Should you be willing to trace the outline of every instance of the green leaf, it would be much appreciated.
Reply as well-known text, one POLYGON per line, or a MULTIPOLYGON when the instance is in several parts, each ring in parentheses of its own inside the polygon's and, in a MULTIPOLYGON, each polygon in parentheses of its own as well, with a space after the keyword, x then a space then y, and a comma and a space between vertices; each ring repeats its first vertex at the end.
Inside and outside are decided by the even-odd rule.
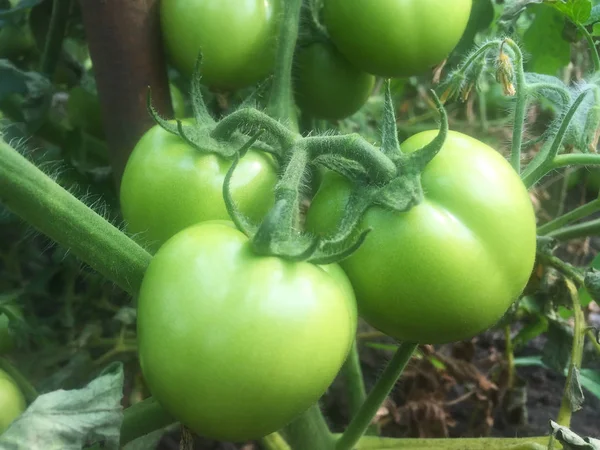
POLYGON ((535 11, 535 17, 530 26, 524 34, 523 39, 523 46, 525 50, 531 57, 526 65, 528 71, 552 75, 556 74, 559 70, 570 62, 571 52, 571 45, 563 39, 562 33, 565 23, 565 17, 555 9, 544 5, 537 5, 531 8, 535 11))
POLYGON ((583 368, 579 373, 581 385, 594 396, 600 399, 600 373, 592 369, 583 368))
POLYGON ((555 9, 568 17, 573 22, 577 24, 582 24, 587 22, 591 16, 592 4, 590 0, 569 0, 566 2, 553 0, 555 1, 548 1, 555 9))
POLYGON ((112 364, 106 372, 81 389, 68 391, 59 390, 39 396, 17 420, 0 436, 0 448, 15 450, 80 450, 86 445, 97 442, 103 442, 103 449, 119 449, 120 428, 123 417, 121 402, 123 387, 123 368, 121 364, 112 364))
POLYGON ((582 385, 580 379, 580 372, 578 368, 574 366, 572 366, 573 375, 570 379, 570 383, 567 387, 567 395, 570 406, 571 411, 574 412, 579 411, 582 407, 584 400, 584 395, 582 389, 582 385))
POLYGON ((544 347, 542 361, 549 367, 558 372, 563 373, 569 362, 571 355, 573 336, 573 331, 571 327, 559 321, 550 321, 547 336, 547 341, 544 347))

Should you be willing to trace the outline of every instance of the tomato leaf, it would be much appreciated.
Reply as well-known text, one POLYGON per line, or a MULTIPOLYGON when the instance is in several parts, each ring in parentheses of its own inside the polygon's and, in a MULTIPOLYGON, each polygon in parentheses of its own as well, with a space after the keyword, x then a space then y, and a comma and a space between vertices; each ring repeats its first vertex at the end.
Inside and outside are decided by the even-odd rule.
POLYGON ((91 443, 102 442, 105 449, 119 449, 120 429, 123 416, 121 404, 124 377, 122 364, 112 364, 104 374, 92 381, 82 389, 69 391, 59 390, 39 396, 28 408, 8 429, 0 438, 0 448, 8 448, 18 450, 45 450, 51 448, 60 448, 66 450, 78 450, 91 443))
POLYGON ((548 367, 561 373, 565 370, 569 361, 571 354, 573 335, 572 329, 567 325, 558 321, 550 321, 547 336, 547 341, 544 347, 542 360, 548 367))
POLYGON ((555 9, 569 18, 572 22, 580 24, 585 23, 588 21, 591 15, 592 8, 592 4, 590 0, 570 0, 566 2, 553 0, 546 2, 552 5, 555 9))
POLYGON ((580 379, 580 371, 576 366, 572 366, 572 377, 566 381, 570 381, 567 386, 567 398, 569 402, 571 411, 575 412, 581 409, 584 401, 584 396, 580 379))
POLYGON ((563 39, 562 31, 565 24, 565 17, 557 10, 547 6, 539 5, 532 8, 535 12, 535 17, 530 26, 524 34, 523 39, 523 45, 526 51, 531 57, 527 65, 528 71, 536 72, 553 75, 561 68, 565 66, 570 62, 571 52, 571 47, 569 43, 563 39))

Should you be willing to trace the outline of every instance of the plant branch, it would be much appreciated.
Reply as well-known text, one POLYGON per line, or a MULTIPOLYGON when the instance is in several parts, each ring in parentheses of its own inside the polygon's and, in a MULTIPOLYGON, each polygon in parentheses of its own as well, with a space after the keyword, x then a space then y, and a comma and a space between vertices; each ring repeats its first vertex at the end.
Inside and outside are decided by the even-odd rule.
POLYGON ((587 30, 585 26, 579 23, 576 23, 577 29, 582 33, 586 40, 590 49, 591 54, 594 67, 594 72, 600 72, 600 59, 597 48, 591 35, 587 30))
POLYGON ((579 224, 564 227, 555 231, 549 233, 546 235, 559 241, 563 241, 591 236, 600 235, 600 219, 597 219, 579 224))
POLYGON ((153 397, 149 397, 141 402, 135 404, 125 409, 123 420, 121 427, 120 440, 121 447, 132 441, 151 432, 169 426, 177 421, 167 413, 153 397))
POLYGON ((282 432, 287 442, 293 450, 332 450, 335 444, 335 440, 317 403, 308 410, 284 428, 282 432))
POLYGON ((61 54, 63 41, 68 20, 71 4, 71 0, 53 0, 52 11, 49 28, 47 35, 43 53, 41 59, 41 72, 49 78, 53 77, 55 70, 61 54))
POLYGON ((537 229, 537 235, 546 235, 556 231, 568 224, 586 217, 600 210, 600 198, 592 201, 569 212, 544 224, 537 229))
POLYGON ((4 141, 0 139, 0 203, 4 204, 13 212, 43 233, 68 249, 93 268, 131 294, 136 295, 151 257, 149 253, 98 214, 52 180, 4 141))
POLYGON ((511 156, 510 160, 512 165, 516 172, 520 174, 521 168, 521 152, 525 119, 525 113, 527 101, 527 89, 523 64, 523 58, 522 53, 518 45, 511 39, 507 38, 504 42, 513 52, 513 65, 515 69, 516 87, 516 97, 517 97, 514 114, 513 135, 511 150, 511 156))
POLYGON ((335 450, 352 450, 368 428, 384 400, 385 400, 396 383, 410 359, 417 346, 417 343, 402 343, 391 360, 356 416, 352 420, 348 427, 337 442, 335 450))

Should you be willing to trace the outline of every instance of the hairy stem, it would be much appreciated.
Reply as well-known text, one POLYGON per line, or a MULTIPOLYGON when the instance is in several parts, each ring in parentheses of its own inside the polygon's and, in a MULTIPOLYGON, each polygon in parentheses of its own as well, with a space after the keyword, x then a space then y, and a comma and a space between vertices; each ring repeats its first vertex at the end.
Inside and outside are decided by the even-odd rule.
POLYGON ((521 154, 525 117, 525 113, 527 101, 527 86, 525 80, 525 76, 522 53, 518 45, 512 40, 508 38, 503 42, 513 51, 513 64, 515 72, 516 84, 516 103, 514 112, 513 133, 510 161, 516 172, 520 174, 521 170, 521 154))
POLYGON ((346 430, 339 439, 336 444, 335 450, 352 450, 368 428, 384 400, 385 400, 396 383, 410 359, 417 346, 415 343, 402 343, 391 360, 356 416, 353 419, 346 430))
POLYGON ((282 3, 284 8, 279 30, 277 55, 275 66, 275 71, 267 109, 270 116, 290 126, 294 129, 298 130, 298 122, 294 108, 292 92, 292 72, 293 58, 299 31, 299 24, 302 4, 302 0, 287 0, 282 3))
POLYGON ((131 294, 137 294, 144 274, 151 258, 150 254, 119 230, 47 176, 4 141, 0 139, 0 202, 4 204, 13 212, 53 240, 67 248, 93 268, 131 294))
POLYGON ((291 448, 284 439, 281 434, 276 432, 266 436, 260 439, 260 446, 265 450, 291 450, 291 448))
POLYGON ((175 419, 167 413, 153 397, 149 397, 141 402, 135 404, 125 409, 123 420, 121 427, 121 447, 132 441, 151 432, 165 427, 175 423, 175 419))

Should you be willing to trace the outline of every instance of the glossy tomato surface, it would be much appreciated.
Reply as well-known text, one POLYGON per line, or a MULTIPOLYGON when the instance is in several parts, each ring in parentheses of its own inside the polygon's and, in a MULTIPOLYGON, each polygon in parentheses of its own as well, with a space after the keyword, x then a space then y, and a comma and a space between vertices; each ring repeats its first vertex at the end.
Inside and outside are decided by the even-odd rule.
MULTIPOLYGON (((527 282, 534 263, 536 244, 536 222, 530 198, 520 179, 506 160, 492 148, 468 136, 451 131, 441 151, 426 167, 421 177, 426 199, 404 214, 377 207, 370 207, 360 226, 374 228, 360 249, 341 264, 355 289, 359 312, 371 325, 399 340, 432 344, 449 342, 467 339, 494 325, 521 293, 527 282)), ((336 226, 350 192, 348 182, 339 175, 327 174, 308 212, 307 225, 311 231, 328 232, 336 226)), ((404 152, 411 152, 423 147, 436 136, 437 130, 416 134, 401 145, 404 152)))
POLYGON ((295 82, 295 95, 297 103, 301 110, 317 118, 336 120, 345 118, 357 112, 370 96, 376 77, 358 69, 353 65, 331 45, 323 43, 314 43, 301 50, 296 59, 295 82))
POLYGON ((361 69, 373 74, 385 77, 405 77, 424 73, 447 57, 459 41, 466 28, 473 0, 324 0, 324 19, 329 33, 335 44, 348 60, 361 69))
POLYGON ((26 407, 26 403, 23 395, 16 383, 7 373, 0 369, 0 434, 4 432, 16 418, 22 414, 26 407))
MULTIPOLYGON (((142 137, 131 154, 125 169, 120 189, 121 209, 129 232, 151 249, 156 249, 169 238, 186 227, 203 221, 219 219, 229 219, 222 193, 224 179, 232 161, 213 154, 204 154, 191 147, 180 138, 155 125, 142 137)), ((241 160, 236 169, 230 184, 232 195, 241 211, 255 222, 259 222, 274 202, 274 187, 277 180, 276 167, 271 157, 261 152, 250 150, 241 160)))
POLYGON ((163 38, 167 52, 173 65, 186 75, 191 76, 201 50, 203 55, 202 74, 203 83, 212 87, 228 89, 244 87, 255 83, 268 75, 273 68, 276 45, 277 27, 281 0, 169 0, 160 2, 161 8, 160 12, 163 38))
POLYGON ((338 266, 320 266, 255 255, 246 236, 227 222, 204 222, 186 229, 173 237, 155 255, 143 280, 138 303, 138 336, 140 361, 143 373, 152 394, 168 412, 198 434, 221 440, 238 441, 259 437, 278 430, 315 403, 331 383, 341 367, 352 344, 356 328, 356 306, 352 290, 344 273, 338 266))

